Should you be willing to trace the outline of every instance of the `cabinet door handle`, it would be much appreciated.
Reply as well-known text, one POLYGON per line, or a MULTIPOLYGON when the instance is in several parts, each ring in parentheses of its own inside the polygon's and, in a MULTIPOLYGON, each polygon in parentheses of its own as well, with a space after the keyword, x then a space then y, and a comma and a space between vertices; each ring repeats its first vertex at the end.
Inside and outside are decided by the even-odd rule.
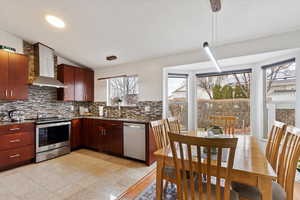
POLYGON ((8 92, 6 88, 5 90, 5 96, 7 97, 8 96, 8 92))
POLYGON ((20 139, 16 139, 14 140, 10 140, 10 143, 17 143, 22 141, 20 139))
POLYGON ((21 129, 19 128, 12 128, 8 130, 12 131, 16 131, 21 129))
POLYGON ((10 91, 11 94, 11 98, 13 95, 13 90, 11 90, 11 93, 10 91))
POLYGON ((13 158, 20 157, 20 154, 17 154, 9 156, 9 158, 13 158))

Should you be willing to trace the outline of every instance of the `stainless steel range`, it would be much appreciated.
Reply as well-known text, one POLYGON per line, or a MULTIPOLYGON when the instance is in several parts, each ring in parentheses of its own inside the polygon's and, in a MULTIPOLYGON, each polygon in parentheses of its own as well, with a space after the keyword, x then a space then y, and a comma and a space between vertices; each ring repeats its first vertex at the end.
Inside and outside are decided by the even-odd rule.
POLYGON ((65 119, 55 117, 51 118, 42 118, 36 119, 36 162, 39 162, 57 157, 65 154, 70 153, 70 134, 71 124, 70 119, 65 119))

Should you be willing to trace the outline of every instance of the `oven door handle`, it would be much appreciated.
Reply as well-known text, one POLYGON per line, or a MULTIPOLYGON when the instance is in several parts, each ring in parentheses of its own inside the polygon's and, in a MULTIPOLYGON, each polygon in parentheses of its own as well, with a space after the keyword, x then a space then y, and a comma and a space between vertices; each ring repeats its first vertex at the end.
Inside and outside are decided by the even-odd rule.
POLYGON ((67 125, 71 125, 71 122, 59 122, 61 123, 57 123, 45 124, 41 124, 36 126, 36 128, 42 128, 53 127, 67 125))

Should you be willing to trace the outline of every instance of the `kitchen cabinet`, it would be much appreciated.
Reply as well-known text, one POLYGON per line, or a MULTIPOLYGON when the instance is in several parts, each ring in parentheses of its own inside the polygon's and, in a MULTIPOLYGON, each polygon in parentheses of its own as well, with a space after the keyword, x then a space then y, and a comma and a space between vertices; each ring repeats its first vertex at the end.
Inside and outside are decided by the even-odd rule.
POLYGON ((0 127, 0 170, 11 168, 32 161, 35 155, 35 144, 34 123, 25 123, 23 124, 9 125, 5 125, 0 127))
POLYGON ((113 121, 94 119, 83 119, 83 140, 84 146, 93 149, 103 152, 105 152, 117 155, 123 155, 123 122, 113 121))
POLYGON ((58 94, 57 92, 58 98, 59 100, 70 101, 74 101, 75 97, 75 88, 74 75, 74 71, 73 67, 65 65, 60 65, 58 68, 57 74, 58 80, 59 80, 67 87, 58 89, 58 94))
POLYGON ((108 146, 106 147, 106 151, 113 154, 119 155, 123 155, 123 122, 115 121, 106 121, 105 130, 105 134, 108 146))
POLYGON ((75 74, 75 80, 74 78, 75 84, 75 101, 85 101, 85 79, 85 70, 80 68, 74 68, 75 74))
POLYGON ((107 152, 113 154, 119 155, 123 155, 123 123, 118 121, 99 120, 95 120, 95 127, 98 139, 98 145, 99 143, 98 150, 100 151, 107 152))
POLYGON ((82 129, 82 120, 80 119, 73 119, 71 122, 71 148, 72 150, 80 148, 82 145, 82 137, 81 133, 82 129))
POLYGON ((91 145, 95 144, 93 145, 97 148, 96 149, 102 152, 108 152, 109 145, 110 145, 109 141, 108 136, 106 133, 106 129, 107 127, 106 123, 102 120, 94 120, 93 124, 94 132, 92 135, 93 140, 94 140, 91 145))
POLYGON ((84 83, 85 87, 85 101, 94 101, 94 71, 90 70, 85 70, 85 85, 84 83))
POLYGON ((93 119, 89 119, 85 118, 86 119, 82 119, 82 130, 81 134, 82 144, 84 147, 92 148, 91 142, 94 138, 93 133, 94 135, 94 123, 93 125, 94 120, 93 119))
POLYGON ((58 89, 58 100, 69 101, 93 101, 94 97, 94 73, 92 70, 88 69, 71 66, 63 64, 61 64, 58 68, 58 80, 65 84, 68 87, 58 89))
POLYGON ((24 55, 12 53, 0 50, 0 99, 3 100, 24 100, 28 99, 28 57, 24 55))
MULTIPOLYGON (((76 147, 83 147, 119 156, 125 156, 123 151, 124 131, 124 126, 127 122, 126 121, 112 120, 105 120, 94 118, 84 118, 82 119, 76 119, 72 121, 72 135, 79 135, 77 141, 72 141, 77 139, 71 137, 71 144, 77 144, 76 147)), ((153 153, 157 150, 154 137, 149 123, 139 122, 134 122, 145 128, 144 132, 145 148, 145 164, 150 165, 155 161, 155 157, 153 153)), ((1 126, 0 129, 1 132, 1 126)))

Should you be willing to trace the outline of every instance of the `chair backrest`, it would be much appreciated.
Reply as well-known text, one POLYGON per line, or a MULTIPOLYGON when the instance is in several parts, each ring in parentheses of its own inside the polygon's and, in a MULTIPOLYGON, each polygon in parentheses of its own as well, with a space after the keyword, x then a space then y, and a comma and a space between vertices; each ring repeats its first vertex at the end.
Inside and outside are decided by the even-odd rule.
POLYGON ((225 134, 227 134, 234 135, 235 131, 235 126, 237 118, 238 117, 232 116, 211 116, 208 118, 212 121, 213 125, 217 125, 222 127, 225 134))
POLYGON ((168 145, 169 145, 169 140, 168 138, 166 129, 165 124, 166 124, 165 120, 157 120, 155 121, 151 121, 150 123, 152 130, 152 131, 154 135, 156 146, 159 150, 160 149, 168 145))
POLYGON ((278 155, 281 142, 286 130, 286 124, 282 122, 276 121, 274 121, 273 125, 268 137, 268 140, 265 153, 266 157, 275 171, 277 171, 277 169, 278 155))
POLYGON ((176 134, 168 132, 172 151, 174 164, 176 169, 177 189, 177 193, 178 199, 202 199, 206 197, 209 198, 215 196, 215 199, 220 199, 229 200, 230 195, 231 175, 231 171, 232 171, 236 147, 238 138, 206 138, 194 137, 176 134), (212 192, 211 181, 212 176, 216 179, 216 189, 215 193, 212 192), (225 185, 223 197, 221 191, 221 178, 225 179, 225 185), (228 155, 224 161, 223 149, 228 149, 228 155), (207 184, 203 185, 203 175, 207 176, 207 184), (198 176, 198 182, 194 184, 195 176, 198 176), (217 150, 215 156, 211 151, 217 150), (215 171, 214 177, 211 173, 215 171), (220 169, 225 166, 227 169, 220 169))
POLYGON ((280 153, 279 160, 277 176, 277 181, 284 189, 287 195, 287 200, 293 200, 293 196, 295 177, 297 166, 298 160, 300 156, 300 129, 292 126, 288 126, 283 141, 283 145, 280 153))
POLYGON ((180 132, 180 124, 178 119, 174 117, 169 117, 168 119, 167 117, 168 131, 170 132, 180 134, 181 130, 180 132))

